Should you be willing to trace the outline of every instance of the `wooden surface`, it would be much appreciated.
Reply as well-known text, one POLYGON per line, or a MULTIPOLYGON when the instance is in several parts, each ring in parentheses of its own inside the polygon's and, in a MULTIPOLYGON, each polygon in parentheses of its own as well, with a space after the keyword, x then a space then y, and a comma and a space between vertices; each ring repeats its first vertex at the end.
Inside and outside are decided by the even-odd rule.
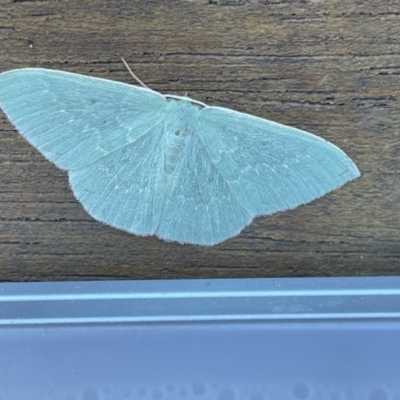
POLYGON ((310 204, 266 218, 258 218, 237 237, 213 247, 200 247, 163 242, 154 237, 140 238, 101 224, 86 214, 69 189, 67 174, 48 162, 14 130, 4 115, 0 112, 0 281, 35 280, 149 278, 181 278, 370 275, 397 275, 400 270, 400 144, 399 140, 400 8, 398 1, 349 0, 305 1, 266 0, 92 1, 48 1, 0 0, 0 72, 15 68, 41 67, 81 73, 135 84, 120 60, 122 55, 147 85, 164 93, 187 95, 208 104, 228 107, 310 131, 338 145, 354 160, 362 174, 361 178, 310 204))

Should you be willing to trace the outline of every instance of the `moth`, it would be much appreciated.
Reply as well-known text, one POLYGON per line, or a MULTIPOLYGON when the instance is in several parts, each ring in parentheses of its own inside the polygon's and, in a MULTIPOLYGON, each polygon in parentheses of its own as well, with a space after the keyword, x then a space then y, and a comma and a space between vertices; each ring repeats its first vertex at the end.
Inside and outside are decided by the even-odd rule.
POLYGON ((307 132, 226 108, 210 106, 187 97, 164 95, 148 88, 54 70, 29 68, 14 70, 0 74, 0 106, 21 135, 60 169, 68 171, 70 184, 76 197, 91 216, 106 224, 139 236, 154 235, 164 240, 201 245, 214 245, 236 235, 257 216, 266 216, 281 211, 292 209, 322 196, 360 175, 358 169, 349 157, 335 145, 307 132))

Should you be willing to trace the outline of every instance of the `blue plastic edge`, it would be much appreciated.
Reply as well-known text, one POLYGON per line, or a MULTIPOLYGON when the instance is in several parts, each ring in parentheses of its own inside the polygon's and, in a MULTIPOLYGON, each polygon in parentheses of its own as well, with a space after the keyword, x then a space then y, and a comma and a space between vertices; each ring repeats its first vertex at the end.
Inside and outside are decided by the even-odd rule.
POLYGON ((247 279, 118 281, 45 282, 35 283, 0 283, 0 326, 59 324, 125 323, 196 321, 283 321, 355 319, 400 319, 400 277, 347 277, 343 278, 273 278, 247 279))

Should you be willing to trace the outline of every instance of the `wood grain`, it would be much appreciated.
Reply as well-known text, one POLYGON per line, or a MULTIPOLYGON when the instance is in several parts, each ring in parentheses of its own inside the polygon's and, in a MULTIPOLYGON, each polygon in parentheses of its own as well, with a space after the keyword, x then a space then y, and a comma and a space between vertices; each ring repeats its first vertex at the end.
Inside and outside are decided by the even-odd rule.
POLYGON ((43 67, 134 83, 120 60, 122 55, 146 84, 160 92, 189 96, 212 105, 224 106, 313 132, 341 147, 355 162, 362 173, 361 178, 310 204, 266 218, 258 218, 237 237, 213 247, 200 247, 163 242, 154 237, 136 237, 101 224, 86 214, 69 189, 67 174, 49 163, 16 132, 1 112, 0 121, 0 281, 36 280, 154 278, 183 278, 372 275, 398 275, 400 270, 400 143, 399 139, 400 9, 398 1, 306 0, 301 2, 241 0, 107 1, 48 1, 0 0, 0 71, 25 67, 43 67))

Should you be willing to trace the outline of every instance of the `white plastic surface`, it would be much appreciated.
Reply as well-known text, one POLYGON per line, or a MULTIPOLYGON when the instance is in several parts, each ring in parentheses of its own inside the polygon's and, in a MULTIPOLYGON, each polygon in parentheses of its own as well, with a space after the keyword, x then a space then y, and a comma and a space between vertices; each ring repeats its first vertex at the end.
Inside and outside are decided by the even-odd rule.
POLYGON ((328 278, 324 279, 277 279, 193 281, 107 282, 16 284, 0 284, 0 400, 126 400, 215 399, 222 400, 339 399, 400 400, 400 278, 328 278))

